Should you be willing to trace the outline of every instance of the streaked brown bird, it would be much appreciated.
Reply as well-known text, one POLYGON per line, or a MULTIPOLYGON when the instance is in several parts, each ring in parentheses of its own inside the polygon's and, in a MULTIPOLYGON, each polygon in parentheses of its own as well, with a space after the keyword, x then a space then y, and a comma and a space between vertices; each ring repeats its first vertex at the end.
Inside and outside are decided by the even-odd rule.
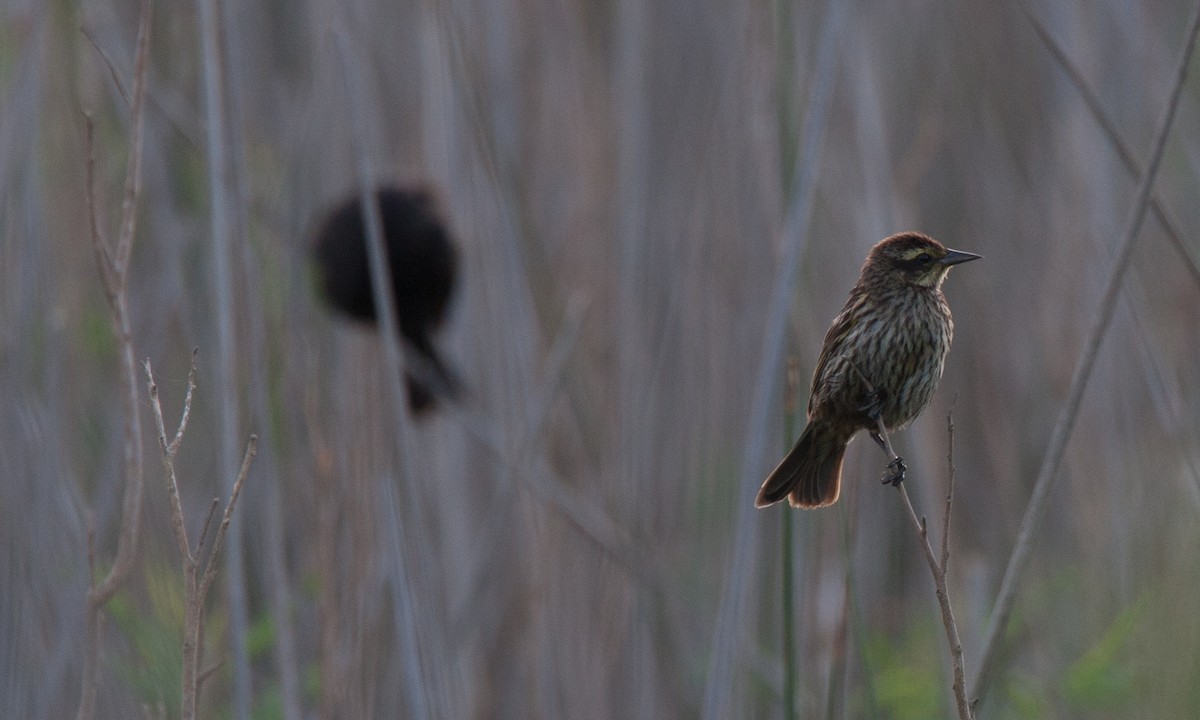
POLYGON ((953 334, 952 315, 941 288, 951 266, 980 258, 974 254, 949 249, 922 233, 906 232, 890 236, 872 247, 846 303, 825 336, 812 381, 806 427, 790 452, 766 479, 755 501, 760 509, 787 498, 793 507, 816 508, 832 505, 839 498, 844 451, 855 433, 865 429, 890 458, 883 482, 895 485, 904 480, 905 464, 892 450, 886 433, 905 427, 928 406, 940 379, 953 334))

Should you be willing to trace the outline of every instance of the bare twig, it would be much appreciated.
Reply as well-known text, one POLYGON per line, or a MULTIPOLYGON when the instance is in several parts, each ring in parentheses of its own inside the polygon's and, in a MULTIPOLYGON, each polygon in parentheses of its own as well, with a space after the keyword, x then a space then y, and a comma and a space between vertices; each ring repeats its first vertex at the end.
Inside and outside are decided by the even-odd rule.
POLYGON ((953 459, 953 425, 952 414, 948 414, 947 420, 950 448, 948 456, 949 476, 946 498, 940 561, 935 554, 928 537, 928 529, 924 518, 918 518, 903 482, 896 486, 902 501, 919 540, 935 586, 935 592, 951 655, 953 680, 952 687, 960 720, 971 720, 974 711, 966 696, 965 672, 962 647, 949 597, 946 579, 949 554, 949 530, 955 478, 953 459))
POLYGON ((225 509, 222 521, 218 528, 211 553, 210 553, 200 588, 200 599, 201 605, 216 575, 216 563, 221 551, 226 534, 231 524, 233 512, 239 497, 243 485, 254 457, 257 453, 257 435, 251 434, 246 445, 241 466, 234 484, 232 492, 225 509))
POLYGON ((205 518, 196 546, 196 553, 202 552, 207 536, 208 531, 212 520, 219 505, 219 498, 213 498, 210 504, 209 510, 205 518))
POLYGON ((85 146, 86 150, 85 169, 85 200, 89 223, 90 235, 105 295, 111 312, 116 313, 117 291, 119 283, 117 270, 99 226, 95 201, 95 179, 94 126, 92 116, 85 111, 85 146))
POLYGON ((943 527, 938 598, 952 658, 953 668, 953 690, 959 715, 961 720, 970 720, 973 716, 973 708, 966 693, 966 683, 962 644, 953 615, 947 588, 946 577, 948 570, 950 526, 950 521, 956 478, 953 456, 954 450, 954 435, 953 410, 947 416, 948 446, 948 478, 943 527))
MULTIPOLYGON (((127 302, 127 278, 131 248, 136 228, 137 202, 140 190, 140 174, 142 151, 142 100, 144 96, 144 77, 148 45, 150 6, 148 0, 143 5, 139 28, 134 92, 133 123, 127 168, 121 227, 116 257, 101 262, 111 261, 112 276, 101 275, 116 284, 105 289, 114 299, 115 305, 112 309, 112 320, 121 348, 127 409, 125 467, 128 474, 122 514, 122 527, 118 542, 117 558, 108 576, 97 589, 97 605, 109 600, 131 570, 140 532, 142 483, 140 417, 137 395, 136 370, 127 302)), ((93 244, 104 247, 102 238, 98 234, 93 237, 93 244)), ((89 160, 94 154, 89 147, 89 160)), ((92 227, 98 226, 93 216, 92 227)))
MULTIPOLYGON (((179 494, 174 461, 191 406, 190 402, 186 402, 179 425, 181 432, 168 444, 158 389, 154 379, 150 360, 145 360, 144 364, 152 410, 158 433, 160 452, 168 487, 173 522, 177 543, 183 562, 185 592, 181 715, 182 720, 195 720, 200 687, 210 671, 199 672, 198 668, 203 655, 202 642, 203 610, 207 594, 215 577, 220 551, 244 482, 257 449, 257 437, 253 434, 249 438, 240 468, 201 577, 199 556, 217 500, 212 505, 195 549, 189 546, 179 494)), ((192 355, 192 369, 189 374, 187 396, 190 400, 194 389, 196 354, 192 355)))
POLYGON ((109 56, 97 41, 90 28, 85 25, 80 28, 84 35, 104 62, 119 93, 128 105, 130 100, 125 87, 121 80, 114 64, 109 56))
POLYGON ((142 24, 139 28, 138 46, 135 67, 134 94, 132 107, 133 141, 130 146, 122 207, 122 219, 115 260, 116 265, 124 273, 128 268, 138 218, 137 203, 141 188, 142 139, 144 123, 145 75, 148 47, 150 0, 143 0, 142 24))
POLYGON ((941 541, 940 566, 943 570, 947 567, 949 554, 950 521, 955 479, 954 448, 954 434, 953 411, 954 401, 951 402, 951 410, 947 415, 948 451, 947 450, 948 483, 944 513, 943 529, 941 541))
POLYGON ((88 557, 90 585, 86 601, 85 641, 78 720, 90 720, 95 716, 103 606, 115 595, 132 571, 139 547, 143 488, 142 444, 140 430, 140 404, 138 398, 135 355, 127 297, 129 260, 136 227, 137 205, 140 193, 141 175, 144 81, 148 52, 150 24, 150 2, 144 0, 141 9, 135 55, 134 98, 118 251, 114 259, 100 231, 96 208, 94 130, 91 117, 85 113, 86 147, 85 169, 86 197, 90 237, 110 311, 110 317, 120 350, 125 411, 124 488, 120 529, 116 554, 107 576, 97 584, 94 572, 95 563, 94 532, 90 531, 88 557))
POLYGON ((1027 566, 1035 536, 1045 512, 1050 489, 1057 475, 1101 344, 1107 332, 1126 270, 1151 198, 1151 192, 1174 116, 1200 28, 1200 6, 1198 4, 1189 23, 1186 39, 1175 67, 1174 84, 1160 120, 1149 162, 1140 184, 1116 258, 1109 274, 1096 316, 1076 365, 1067 397, 1058 417, 1030 499, 1019 530, 1017 540, 1007 566, 990 620, 978 668, 971 684, 971 696, 977 704, 981 701, 989 686, 1002 636, 1012 610, 1021 576, 1027 566))
POLYGON ((194 348, 192 355, 187 381, 184 405, 181 415, 180 422, 173 438, 167 447, 168 451, 174 456, 181 441, 190 417, 192 402, 195 388, 198 348, 194 348))
MULTIPOLYGON (((178 448, 178 444, 167 443, 165 425, 162 414, 157 385, 154 381, 150 362, 147 358, 143 364, 147 380, 148 391, 152 412, 155 422, 162 461, 167 480, 169 503, 171 511, 173 528, 178 546, 187 559, 192 559, 187 538, 183 513, 174 466, 174 458, 178 448)), ((181 419, 181 427, 185 422, 181 419)))

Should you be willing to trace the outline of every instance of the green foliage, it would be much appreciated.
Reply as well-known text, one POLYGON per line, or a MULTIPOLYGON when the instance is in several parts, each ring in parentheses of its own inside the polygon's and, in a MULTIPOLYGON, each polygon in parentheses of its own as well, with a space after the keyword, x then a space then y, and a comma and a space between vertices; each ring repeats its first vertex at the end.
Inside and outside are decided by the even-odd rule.
POLYGON ((303 680, 304 692, 306 697, 314 699, 320 697, 322 685, 321 678, 321 668, 319 663, 311 663, 305 668, 303 680))
POLYGON ((1038 720, 1049 717, 1045 701, 1038 688, 1019 678, 1014 681, 1007 683, 1006 692, 1008 704, 1004 717, 1016 720, 1038 720))
POLYGON ((152 593, 149 613, 139 607, 128 592, 121 592, 107 604, 108 613, 129 644, 130 652, 115 659, 117 673, 134 691, 141 702, 156 706, 161 703, 165 708, 168 716, 178 716, 180 708, 182 662, 181 657, 182 627, 182 604, 180 596, 179 611, 175 612, 152 598, 164 599, 164 595, 152 593))
MULTIPOLYGON (((129 646, 128 654, 115 655, 116 672, 134 691, 141 702, 156 706, 161 703, 166 709, 168 717, 178 716, 181 693, 183 620, 184 612, 183 581, 180 569, 162 564, 147 564, 144 598, 136 599, 127 591, 121 592, 108 603, 106 609, 115 626, 120 630, 129 646)), ((226 630, 225 616, 214 612, 206 616, 204 626, 205 648, 219 647, 226 630)), ((205 670, 212 661, 210 651, 209 658, 200 669, 205 670)))
POLYGON ((107 303, 102 300, 84 305, 79 309, 80 317, 78 325, 79 333, 79 345, 88 363, 99 363, 105 365, 114 362, 117 357, 118 348, 107 303))
POLYGON ((171 183, 170 188, 173 198, 182 210, 188 214, 201 215, 205 212, 208 195, 207 168, 204 155, 191 147, 172 147, 167 150, 170 156, 169 166, 171 183))
POLYGON ((253 659, 258 659, 269 655, 276 641, 276 634, 272 618, 267 614, 263 614, 250 625, 246 639, 246 647, 248 655, 253 659))
POLYGON ((253 720, 283 720, 283 706, 282 693, 278 683, 272 682, 259 689, 252 712, 253 720))
POLYGON ((1143 596, 1122 611, 1092 647, 1066 669, 1064 681, 1064 698, 1071 707, 1083 711, 1112 711, 1133 702, 1135 695, 1135 673, 1128 660, 1130 641, 1140 624, 1146 603, 1143 596))
POLYGON ((941 629, 928 623, 918 623, 908 627, 900 639, 888 636, 877 636, 868 641, 866 649, 874 675, 873 682, 877 706, 884 717, 900 720, 918 720, 944 716, 948 709, 945 704, 948 690, 943 673, 943 648, 938 645, 941 629))

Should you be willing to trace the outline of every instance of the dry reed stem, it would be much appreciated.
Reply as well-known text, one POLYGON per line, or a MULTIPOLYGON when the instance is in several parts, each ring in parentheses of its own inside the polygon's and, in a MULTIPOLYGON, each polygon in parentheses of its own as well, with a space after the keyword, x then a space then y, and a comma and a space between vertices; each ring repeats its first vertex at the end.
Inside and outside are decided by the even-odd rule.
MULTIPOLYGON (((239 408, 237 371, 238 351, 235 318, 235 285, 232 264, 232 245, 237 234, 235 219, 245 215, 237 211, 230 158, 231 131, 227 105, 221 8, 218 0, 201 0, 197 4, 199 40, 201 60, 207 177, 210 199, 212 282, 211 289, 217 333, 215 385, 219 417, 217 444, 218 466, 227 483, 237 465, 237 449, 239 441, 239 408)), ((243 528, 239 522, 230 528, 229 541, 231 548, 228 564, 228 581, 225 588, 228 607, 231 677, 230 712, 235 720, 249 720, 253 701, 250 663, 245 641, 249 631, 249 614, 242 546, 243 528)), ((232 494, 232 488, 227 484, 223 490, 232 494)))
MULTIPOLYGON (((788 316, 815 198, 819 166, 829 117, 833 85, 839 66, 838 48, 843 22, 849 13, 848 5, 835 3, 826 11, 812 82, 807 100, 806 117, 801 136, 801 147, 796 157, 795 181, 785 216, 778 270, 773 280, 769 307, 764 325, 763 339, 738 477, 757 489, 766 452, 770 411, 783 363, 788 316)), ((733 546, 727 558, 724 584, 714 631, 700 714, 701 720, 716 720, 736 714, 732 708, 735 670, 741 666, 741 640, 747 634, 742 626, 754 567, 755 511, 751 501, 738 508, 735 524, 733 546)))
POLYGON ((1020 580, 1029 560, 1034 538, 1046 509, 1050 489, 1060 466, 1100 347, 1111 321, 1123 278, 1150 201, 1153 182, 1158 170, 1200 28, 1200 4, 1189 21, 1186 41, 1176 64, 1173 86, 1159 123, 1149 162, 1140 183, 1121 244, 1108 277, 1095 318, 1074 371, 1068 395, 1058 417, 1011 555, 1009 559, 989 624, 978 668, 971 684, 972 703, 980 702, 989 686, 1002 636, 1012 611, 1020 580))
POLYGON ((85 198, 90 237, 110 312, 110 317, 120 350, 125 411, 124 469, 125 483, 117 551, 109 572, 99 584, 95 583, 94 531, 89 531, 89 570, 91 582, 86 601, 85 639, 78 720, 90 720, 95 716, 102 626, 101 610, 129 578, 138 552, 144 479, 135 357, 128 306, 128 272, 133 240, 136 232, 137 206, 140 195, 143 134, 144 81, 148 52, 150 25, 150 2, 144 0, 141 8, 135 54, 134 94, 131 110, 131 128, 120 227, 115 258, 100 230, 96 210, 94 128, 90 115, 85 114, 86 147, 85 172, 85 198))
POLYGON ((401 654, 409 717, 418 720, 435 716, 431 703, 447 695, 432 686, 439 674, 422 660, 424 634, 417 624, 411 567, 407 558, 396 483, 413 480, 412 459, 414 447, 409 431, 404 388, 401 384, 405 369, 399 342, 398 322, 382 225, 382 217, 374 187, 375 181, 372 156, 378 146, 369 119, 369 95, 362 78, 369 75, 367 63, 356 53, 344 12, 335 16, 333 38, 343 76, 363 218, 366 232, 371 281, 385 371, 391 379, 386 388, 397 447, 399 478, 375 478, 380 497, 379 508, 385 537, 390 540, 391 559, 394 564, 393 621, 401 654))

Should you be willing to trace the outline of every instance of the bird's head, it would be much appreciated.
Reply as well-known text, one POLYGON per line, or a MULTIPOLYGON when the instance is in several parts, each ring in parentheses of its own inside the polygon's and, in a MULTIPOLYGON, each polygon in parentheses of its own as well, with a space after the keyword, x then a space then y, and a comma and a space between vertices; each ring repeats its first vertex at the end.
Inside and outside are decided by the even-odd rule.
POLYGON ((975 254, 949 249, 929 236, 915 232, 904 232, 886 238, 872 248, 862 269, 862 277, 882 282, 939 289, 951 266, 980 258, 975 254))

